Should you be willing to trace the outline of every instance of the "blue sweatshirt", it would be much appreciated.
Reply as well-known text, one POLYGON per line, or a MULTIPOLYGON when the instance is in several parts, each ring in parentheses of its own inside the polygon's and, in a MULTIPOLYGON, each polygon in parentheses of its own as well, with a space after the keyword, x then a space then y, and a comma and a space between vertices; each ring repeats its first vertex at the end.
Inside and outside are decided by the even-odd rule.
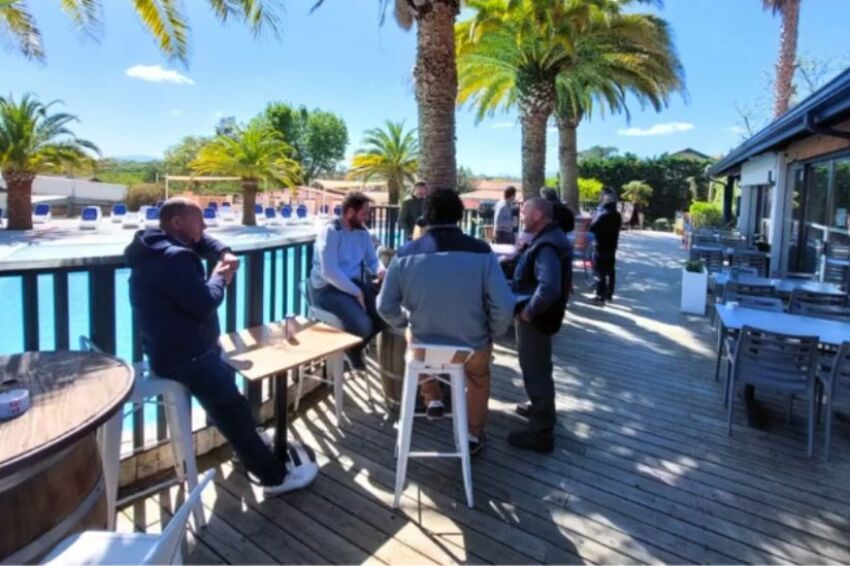
POLYGON ((311 283, 314 288, 318 289, 331 285, 344 292, 356 296, 361 291, 351 280, 360 280, 364 269, 370 273, 377 274, 380 266, 371 234, 366 228, 346 229, 338 219, 324 226, 318 235, 314 245, 313 264, 311 274, 311 283))
POLYGON ((226 284, 222 276, 214 275, 207 279, 203 259, 218 259, 228 248, 220 242, 206 235, 196 246, 188 245, 173 238, 159 228, 137 231, 132 243, 125 249, 125 259, 131 270, 130 283, 130 301, 141 331, 142 345, 154 372, 167 375, 169 370, 202 354, 217 346, 220 332, 217 310, 224 299, 226 284))

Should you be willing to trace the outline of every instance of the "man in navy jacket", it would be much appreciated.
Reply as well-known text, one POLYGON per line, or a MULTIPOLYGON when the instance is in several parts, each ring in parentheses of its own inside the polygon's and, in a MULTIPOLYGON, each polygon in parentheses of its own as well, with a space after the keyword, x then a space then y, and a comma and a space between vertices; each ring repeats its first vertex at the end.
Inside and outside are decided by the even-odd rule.
POLYGON ((299 466, 288 473, 285 464, 276 458, 258 434, 247 400, 240 394, 235 383, 235 372, 224 362, 219 344, 220 330, 217 311, 224 298, 226 286, 231 282, 238 268, 239 260, 220 242, 204 234, 205 227, 201 210, 194 202, 174 197, 163 204, 160 213, 160 228, 139 231, 125 251, 125 258, 130 269, 130 300, 141 331, 142 344, 153 372, 161 377, 176 380, 187 387, 229 442, 247 469, 264 487, 265 495, 272 496, 303 487, 314 479, 318 471, 315 463, 299 466), (219 260, 211 275, 206 277, 203 259, 219 260))

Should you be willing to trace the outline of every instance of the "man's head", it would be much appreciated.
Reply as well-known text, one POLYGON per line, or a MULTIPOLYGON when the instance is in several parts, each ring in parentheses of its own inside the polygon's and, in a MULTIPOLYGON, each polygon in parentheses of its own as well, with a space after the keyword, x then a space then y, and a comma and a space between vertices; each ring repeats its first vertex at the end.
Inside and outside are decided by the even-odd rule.
POLYGON ((609 188, 604 188, 601 193, 600 198, 600 203, 604 205, 617 202, 617 197, 616 193, 613 189, 609 188))
POLYGON ((523 227, 525 231, 535 234, 539 232, 553 221, 553 208, 551 203, 545 199, 540 197, 535 197, 525 201, 522 208, 523 227))
POLYGON ((557 202, 560 200, 557 192, 555 189, 547 187, 542 187, 539 192, 539 196, 551 202, 557 202))
POLYGON ((352 192, 347 194, 342 203, 342 217, 343 222, 352 228, 360 228, 366 225, 369 220, 371 199, 363 193, 357 192, 352 192))
POLYGON ((414 184, 413 190, 413 194, 414 198, 425 198, 428 193, 428 185, 423 181, 419 181, 414 184))
POLYGON ((517 191, 516 187, 512 186, 508 186, 504 191, 503 196, 505 201, 511 201, 515 200, 517 191))
POLYGON ((464 206, 457 192, 451 189, 442 188, 431 192, 425 200, 423 214, 428 226, 446 225, 456 224, 463 218, 464 206))
POLYGON ((186 198, 176 197, 166 201, 160 209, 160 228, 168 234, 184 242, 193 244, 200 241, 204 233, 205 225, 201 208, 194 202, 186 198))

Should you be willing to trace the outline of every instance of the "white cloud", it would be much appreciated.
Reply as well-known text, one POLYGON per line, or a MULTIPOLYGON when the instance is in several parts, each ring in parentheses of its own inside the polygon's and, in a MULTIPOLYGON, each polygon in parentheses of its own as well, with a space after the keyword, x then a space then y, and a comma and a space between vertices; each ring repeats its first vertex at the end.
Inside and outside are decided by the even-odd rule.
POLYGON ((183 115, 183 111, 179 109, 173 109, 168 113, 172 116, 176 117, 181 116, 183 115))
POLYGON ((511 129, 516 127, 516 122, 510 121, 503 122, 498 122, 490 125, 490 129, 511 129))
POLYGON ((220 118, 224 117, 224 112, 220 110, 216 110, 213 114, 215 118, 220 118))
POLYGON ((193 80, 186 76, 174 70, 169 69, 165 69, 160 65, 136 65, 127 69, 124 73, 129 77, 151 82, 166 82, 176 84, 191 85, 195 84, 193 80))
POLYGON ((724 131, 736 134, 742 134, 746 133, 746 129, 740 126, 735 125, 737 126, 733 126, 725 128, 724 127, 724 131))
POLYGON ((671 122, 654 125, 648 128, 638 128, 634 127, 625 129, 618 130, 618 134, 624 136, 640 137, 649 136, 661 136, 684 132, 694 129, 694 124, 683 122, 671 122))

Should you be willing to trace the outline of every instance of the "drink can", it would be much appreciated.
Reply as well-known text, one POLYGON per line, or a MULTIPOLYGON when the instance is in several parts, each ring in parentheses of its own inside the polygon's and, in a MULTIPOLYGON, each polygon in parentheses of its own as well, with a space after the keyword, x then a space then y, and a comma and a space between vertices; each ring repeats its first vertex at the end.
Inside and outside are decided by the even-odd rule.
POLYGON ((296 336, 297 332, 297 326, 296 317, 294 314, 290 314, 285 317, 284 326, 284 332, 287 340, 291 340, 296 336))

